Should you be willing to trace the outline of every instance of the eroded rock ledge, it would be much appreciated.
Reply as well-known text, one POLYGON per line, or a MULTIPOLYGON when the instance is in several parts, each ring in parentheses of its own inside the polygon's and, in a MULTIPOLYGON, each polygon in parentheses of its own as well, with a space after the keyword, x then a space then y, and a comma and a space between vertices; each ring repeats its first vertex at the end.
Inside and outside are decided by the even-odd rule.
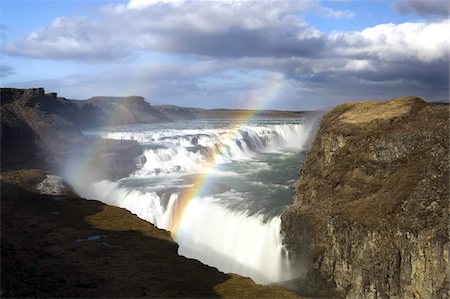
POLYGON ((282 228, 285 234, 287 244, 302 262, 306 261, 310 268, 305 283, 315 286, 333 288, 349 298, 449 298, 448 272, 449 244, 448 224, 449 214, 449 106, 429 104, 416 97, 406 97, 383 102, 360 102, 344 104, 335 108, 324 117, 295 187, 294 203, 282 216, 282 228))

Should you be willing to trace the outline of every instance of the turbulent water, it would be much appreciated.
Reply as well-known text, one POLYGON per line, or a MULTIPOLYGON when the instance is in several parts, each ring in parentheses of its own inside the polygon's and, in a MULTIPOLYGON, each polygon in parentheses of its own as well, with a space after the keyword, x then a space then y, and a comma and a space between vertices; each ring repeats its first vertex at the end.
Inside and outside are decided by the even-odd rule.
POLYGON ((179 254, 199 260, 224 272, 233 272, 248 276, 260 283, 270 283, 288 280, 298 276, 297 270, 292 268, 288 255, 282 244, 282 237, 280 233, 280 213, 292 202, 291 186, 298 174, 298 169, 303 160, 304 146, 310 130, 301 119, 259 119, 236 126, 231 120, 198 120, 166 124, 136 125, 94 130, 84 133, 114 139, 134 139, 142 145, 146 161, 139 170, 128 177, 117 182, 101 181, 89 186, 83 186, 79 192, 85 196, 96 198, 106 203, 125 208, 160 228, 170 230, 182 192, 191 187, 199 173, 205 178, 200 186, 194 186, 195 191, 182 215, 179 227, 172 233, 179 246, 179 254), (205 165, 214 166, 205 171, 205 165))

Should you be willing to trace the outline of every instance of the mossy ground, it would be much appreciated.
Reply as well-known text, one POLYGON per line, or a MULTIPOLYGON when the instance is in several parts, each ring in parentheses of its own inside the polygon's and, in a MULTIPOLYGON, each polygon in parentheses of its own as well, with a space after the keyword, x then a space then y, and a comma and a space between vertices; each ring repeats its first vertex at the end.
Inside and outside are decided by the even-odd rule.
POLYGON ((2 297, 119 297, 124 298, 147 297, 178 297, 203 298, 207 297, 258 298, 299 298, 295 294, 277 286, 266 286, 255 284, 251 279, 233 274, 225 274, 194 260, 179 256, 177 252, 177 245, 171 238, 168 232, 157 228, 123 209, 106 205, 94 200, 86 200, 71 194, 60 196, 41 195, 34 192, 33 187, 46 176, 42 170, 20 170, 1 173, 1 242, 1 279, 2 297), (91 236, 103 236, 96 240, 83 240, 91 236))

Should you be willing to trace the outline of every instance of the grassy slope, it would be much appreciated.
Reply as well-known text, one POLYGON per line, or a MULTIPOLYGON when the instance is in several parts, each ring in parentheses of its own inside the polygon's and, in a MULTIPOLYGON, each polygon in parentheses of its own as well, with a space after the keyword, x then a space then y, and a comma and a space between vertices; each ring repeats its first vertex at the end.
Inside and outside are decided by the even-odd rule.
POLYGON ((157 228, 123 209, 102 204, 98 201, 81 199, 72 194, 61 196, 42 195, 35 193, 32 187, 44 178, 45 172, 38 170, 20 170, 1 173, 2 192, 1 203, 2 272, 1 279, 2 297, 198 297, 269 297, 298 298, 294 294, 279 287, 258 285, 248 278, 233 274, 224 274, 195 260, 188 259, 177 255, 177 245, 171 238, 168 232, 157 228), (94 235, 106 235, 101 240, 76 242, 77 239, 86 238, 94 235))
POLYGON ((438 164, 448 159, 449 106, 428 104, 414 97, 406 97, 384 102, 364 102, 348 103, 337 107, 324 118, 319 134, 322 139, 317 139, 303 168, 310 172, 299 184, 297 193, 305 198, 318 198, 305 206, 334 215, 340 215, 351 221, 356 221, 365 225, 390 225, 396 218, 395 224, 404 228, 417 230, 432 226, 445 231, 446 221, 442 221, 442 216, 431 213, 420 214, 422 207, 401 208, 402 204, 425 205, 434 200, 438 202, 439 207, 448 207, 448 196, 439 196, 432 198, 435 194, 448 194, 448 170, 438 164), (339 136, 342 140, 342 144, 329 144, 325 141, 329 136, 339 136), (427 193, 418 195, 419 191, 427 193))

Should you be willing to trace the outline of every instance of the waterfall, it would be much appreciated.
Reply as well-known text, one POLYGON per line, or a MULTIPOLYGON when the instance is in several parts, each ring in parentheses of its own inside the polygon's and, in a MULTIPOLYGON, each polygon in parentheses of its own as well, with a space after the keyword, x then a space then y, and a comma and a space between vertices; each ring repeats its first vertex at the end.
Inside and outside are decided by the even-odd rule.
MULTIPOLYGON (((263 153, 283 153, 283 149, 302 150, 308 138, 309 129, 304 123, 274 123, 241 126, 237 128, 225 128, 165 129, 134 128, 130 130, 91 132, 104 138, 136 140, 143 146, 146 163, 128 178, 115 182, 105 181, 95 182, 90 186, 73 185, 82 196, 98 199, 105 203, 127 209, 139 217, 152 223, 159 228, 169 230, 183 190, 192 187, 188 176, 201 172, 204 164, 212 158, 215 165, 233 165, 239 162, 250 161, 249 172, 259 170, 254 167, 259 163, 270 168, 264 161, 259 161, 263 153)), ((236 190, 229 187, 219 190, 195 194, 184 211, 179 231, 172 231, 172 235, 179 246, 179 255, 197 259, 222 271, 236 273, 250 277, 256 282, 265 284, 289 280, 298 276, 298 272, 292 268, 288 253, 283 246, 280 228, 281 222, 279 214, 269 216, 261 210, 252 209, 252 202, 247 199, 249 192, 236 190)), ((283 183, 248 181, 242 173, 235 171, 236 181, 252 188, 266 188, 270 191, 277 189, 288 191, 289 183, 283 183)), ((222 184, 220 173, 221 168, 217 166, 218 178, 213 183, 222 184)), ((295 178, 296 173, 292 173, 290 178, 295 178)), ((259 203, 257 198, 252 201, 259 203)))

